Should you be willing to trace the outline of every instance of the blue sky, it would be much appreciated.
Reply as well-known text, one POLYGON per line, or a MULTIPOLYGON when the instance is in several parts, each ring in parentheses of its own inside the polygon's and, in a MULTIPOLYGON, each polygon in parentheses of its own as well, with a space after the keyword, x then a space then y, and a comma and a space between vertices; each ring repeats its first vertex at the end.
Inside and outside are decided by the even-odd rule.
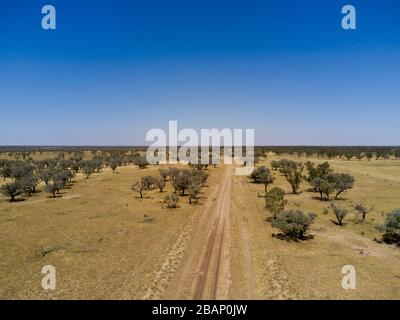
POLYGON ((194 0, 132 1, 71 0, 67 1, 0 0, 0 145, 144 145, 147 129, 168 127, 168 120, 177 120, 180 128, 255 128, 255 144, 270 145, 400 145, 400 2, 396 0, 328 1, 232 1, 198 1, 194 0), (55 5, 57 12, 57 30, 44 31, 41 27, 41 7, 46 4, 55 5), (341 25, 341 7, 346 4, 354 4, 357 14, 357 30, 342 30, 341 25))

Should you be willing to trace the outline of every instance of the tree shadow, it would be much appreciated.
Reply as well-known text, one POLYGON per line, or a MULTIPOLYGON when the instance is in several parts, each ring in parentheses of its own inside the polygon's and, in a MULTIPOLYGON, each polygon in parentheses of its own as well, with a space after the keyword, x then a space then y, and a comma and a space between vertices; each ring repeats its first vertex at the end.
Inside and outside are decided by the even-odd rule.
POLYGON ((276 234, 272 234, 272 237, 282 240, 290 242, 294 242, 298 243, 299 242, 311 240, 315 238, 315 236, 313 235, 305 235, 301 237, 295 237, 291 235, 287 235, 283 233, 280 233, 276 234))

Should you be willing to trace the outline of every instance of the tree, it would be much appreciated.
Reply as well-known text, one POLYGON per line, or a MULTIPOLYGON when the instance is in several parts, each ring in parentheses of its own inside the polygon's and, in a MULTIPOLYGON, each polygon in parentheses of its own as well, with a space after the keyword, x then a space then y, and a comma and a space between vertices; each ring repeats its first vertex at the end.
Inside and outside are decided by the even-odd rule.
POLYGON ((117 158, 111 158, 108 162, 108 164, 112 170, 113 174, 115 174, 117 170, 117 167, 121 165, 121 159, 117 158))
POLYGON ((155 178, 151 176, 143 176, 141 179, 141 183, 142 183, 145 189, 146 190, 150 190, 154 188, 155 180, 155 178))
POLYGON ((364 222, 367 214, 373 210, 373 207, 367 207, 364 203, 360 202, 353 205, 353 209, 355 210, 356 214, 356 218, 359 216, 361 216, 361 222, 364 222))
POLYGON ((331 177, 332 181, 334 184, 334 188, 336 192, 335 199, 336 200, 337 200, 339 195, 344 192, 350 189, 352 189, 355 181, 354 177, 349 174, 345 173, 333 173, 331 177))
POLYGON ((269 169, 264 166, 260 166, 262 167, 255 168, 251 174, 250 173, 250 178, 252 179, 254 183, 263 184, 265 189, 265 192, 267 192, 268 185, 272 183, 275 179, 275 177, 271 174, 270 169, 269 169))
POLYGON ((7 183, 0 188, 0 193, 1 193, 5 196, 10 197, 10 202, 14 202, 15 201, 15 197, 21 194, 21 189, 18 183, 14 182, 10 182, 12 183, 7 183))
POLYGON ((179 202, 179 198, 175 193, 171 193, 173 194, 167 195, 164 199, 164 203, 166 204, 167 208, 177 208, 178 202, 179 202))
POLYGON ((271 168, 275 171, 277 171, 278 170, 280 166, 278 161, 274 160, 272 160, 271 163, 271 168))
POLYGON ((314 163, 310 161, 306 162, 306 166, 308 173, 308 177, 305 179, 309 182, 313 182, 312 181, 317 178, 325 179, 329 174, 333 173, 333 171, 330 167, 329 163, 325 162, 314 167, 314 163))
POLYGON ((26 176, 18 179, 17 183, 18 183, 22 191, 29 196, 34 193, 36 192, 36 188, 40 181, 35 175, 29 175, 31 176, 26 176))
POLYGON ((390 213, 386 216, 385 221, 382 227, 381 228, 384 233, 383 236, 383 240, 387 243, 395 243, 400 246, 400 209, 396 209, 390 213))
POLYGON ((85 175, 86 179, 89 179, 90 175, 94 173, 96 170, 97 166, 94 162, 90 161, 84 161, 82 167, 82 173, 85 175))
POLYGON ((163 192, 163 188, 164 189, 166 184, 165 180, 161 177, 157 177, 159 178, 156 178, 154 184, 159 188, 160 192, 163 192))
POLYGON ((281 213, 278 216, 272 223, 272 227, 280 229, 287 237, 291 238, 300 239, 304 239, 307 231, 310 225, 315 221, 316 215, 313 213, 304 214, 301 210, 289 210, 281 213))
POLYGON ((172 184, 173 186, 176 191, 180 191, 182 196, 185 195, 185 192, 188 188, 192 181, 192 177, 191 173, 187 170, 181 170, 174 180, 172 180, 172 184))
POLYGON ((149 164, 146 158, 142 156, 138 156, 134 158, 134 164, 138 166, 141 170, 142 169, 146 168, 149 164))
POLYGON ((131 190, 135 191, 133 192, 138 192, 140 195, 141 200, 143 197, 143 191, 146 189, 145 186, 142 181, 138 182, 134 182, 131 187, 131 190))
POLYGON ((344 225, 343 224, 343 221, 346 216, 347 216, 348 212, 349 211, 345 208, 339 206, 334 203, 331 203, 331 207, 335 216, 337 220, 337 224, 340 226, 344 225))
POLYGON ((166 181, 169 175, 169 170, 167 169, 159 169, 160 173, 160 175, 164 181, 166 181))
POLYGON ((331 182, 327 179, 316 177, 318 178, 314 178, 311 182, 311 185, 315 191, 320 193, 320 199, 323 200, 328 201, 330 198, 330 194, 334 192, 334 183, 331 182))
POLYGON ((280 188, 276 187, 274 187, 268 192, 267 192, 265 197, 266 205, 265 207, 267 211, 268 211, 273 215, 273 219, 276 219, 277 215, 285 209, 285 205, 287 204, 287 199, 286 201, 284 197, 285 195, 285 191, 280 188))
POLYGON ((192 182, 189 186, 188 190, 189 196, 189 204, 192 204, 192 201, 197 199, 197 197, 201 190, 201 185, 195 182, 192 182))
POLYGON ((290 184, 292 188, 292 192, 297 195, 302 179, 302 173, 304 168, 303 164, 298 162, 286 160, 285 162, 282 162, 282 165, 280 169, 280 172, 284 175, 286 179, 290 184))
POLYGON ((45 187, 45 191, 51 195, 52 195, 54 199, 58 193, 59 193, 61 188, 62 188, 62 184, 61 183, 57 181, 53 181, 53 182, 46 185, 45 187))

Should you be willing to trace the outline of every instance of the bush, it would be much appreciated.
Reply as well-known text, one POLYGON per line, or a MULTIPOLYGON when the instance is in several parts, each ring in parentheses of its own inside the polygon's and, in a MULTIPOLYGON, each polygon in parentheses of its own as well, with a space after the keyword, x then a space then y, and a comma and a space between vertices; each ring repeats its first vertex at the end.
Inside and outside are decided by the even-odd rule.
POLYGON ((10 202, 14 202, 15 201, 15 197, 19 195, 21 193, 21 189, 19 185, 15 182, 11 182, 4 185, 0 188, 0 193, 8 197, 10 197, 10 202))
POLYGON ((334 203, 331 203, 331 207, 335 216, 337 220, 337 224, 341 226, 343 225, 343 221, 344 219, 347 215, 348 214, 348 210, 346 208, 340 207, 334 203))
POLYGON ((166 204, 167 208, 177 208, 178 202, 179 202, 179 198, 175 193, 171 193, 173 194, 167 195, 164 199, 164 203, 166 204))
POLYGON ((265 188, 265 192, 267 192, 268 185, 272 183, 275 179, 273 175, 271 174, 270 169, 269 169, 264 166, 260 166, 262 167, 255 168, 251 174, 250 173, 250 178, 252 179, 254 183, 261 184, 263 184, 265 188))
POLYGON ((400 245, 400 208, 393 211, 387 215, 384 223, 381 229, 385 232, 383 236, 383 240, 387 243, 394 243, 398 245, 400 245))
POLYGON ((265 198, 266 204, 265 208, 273 215, 273 219, 276 219, 277 215, 282 211, 283 211, 287 202, 284 198, 285 192, 285 191, 277 187, 275 187, 268 192, 267 191, 265 198))
POLYGON ((50 194, 51 194, 54 199, 58 193, 59 193, 61 188, 62 188, 62 184, 57 182, 52 182, 54 183, 50 183, 45 186, 45 191, 50 194))
POLYGON ((281 230, 284 234, 286 236, 290 238, 300 239, 304 239, 307 231, 310 225, 315 221, 316 215, 312 213, 305 214, 299 210, 289 210, 281 213, 278 216, 272 223, 272 226, 281 230))
POLYGON ((305 166, 301 163, 289 160, 283 159, 282 161, 281 159, 280 172, 285 176, 286 180, 291 184, 293 194, 297 194, 299 191, 300 185, 302 181, 303 177, 302 174, 304 167, 305 166))
POLYGON ((154 182, 155 186, 161 191, 159 192, 163 192, 163 190, 165 187, 166 183, 163 177, 161 176, 157 178, 156 178, 154 182))

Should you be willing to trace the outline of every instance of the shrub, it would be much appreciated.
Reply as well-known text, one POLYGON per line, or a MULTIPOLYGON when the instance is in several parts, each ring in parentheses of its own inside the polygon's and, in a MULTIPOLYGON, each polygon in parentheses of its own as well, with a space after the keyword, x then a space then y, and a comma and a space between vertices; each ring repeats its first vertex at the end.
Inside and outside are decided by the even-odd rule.
POLYGON ((364 222, 367 214, 373 210, 373 207, 367 207, 364 203, 360 202, 353 205, 353 209, 355 210, 356 214, 356 220, 357 218, 357 217, 361 216, 361 222, 364 222))
POLYGON ((141 200, 143 197, 143 191, 146 189, 145 186, 142 181, 138 182, 134 182, 131 187, 131 190, 135 191, 133 192, 138 192, 140 196, 141 200))
POLYGON ((179 198, 175 193, 171 193, 173 194, 167 195, 164 199, 164 203, 166 204, 167 208, 177 208, 178 202, 179 202, 179 198))
POLYGON ((189 196, 189 203, 192 204, 192 201, 197 199, 197 197, 201 190, 201 185, 195 182, 192 182, 189 186, 188 190, 189 196))
POLYGON ((160 177, 156 178, 154 182, 155 186, 157 186, 159 188, 160 192, 163 192, 163 190, 165 187, 166 183, 163 177, 160 177))
POLYGON ((166 181, 169 175, 169 170, 167 169, 160 169, 159 172, 160 170, 160 175, 164 181, 166 181))
POLYGON ((275 179, 273 175, 271 174, 270 169, 269 169, 264 166, 260 166, 262 167, 255 168, 251 174, 250 173, 250 178, 252 179, 254 183, 263 184, 265 189, 265 192, 267 192, 268 185, 272 183, 275 179))
POLYGON ((381 228, 383 232, 384 230, 383 240, 387 243, 394 243, 398 245, 400 245, 400 208, 393 211, 387 215, 384 223, 382 227, 381 228))
POLYGON ((334 203, 331 203, 331 207, 335 216, 337 220, 337 224, 341 226, 343 225, 343 221, 346 216, 347 216, 348 212, 349 211, 345 208, 339 206, 334 203))
POLYGON ((289 210, 281 213, 278 216, 272 223, 272 226, 281 230, 287 237, 291 238, 300 239, 304 239, 305 234, 310 226, 314 221, 316 217, 316 215, 312 213, 305 214, 299 210, 289 210))
POLYGON ((0 193, 8 197, 10 197, 10 202, 14 202, 15 201, 15 197, 21 194, 21 189, 19 184, 15 182, 11 182, 4 185, 0 188, 0 193))
POLYGON ((273 219, 276 219, 277 215, 282 211, 283 211, 287 202, 284 198, 285 192, 285 191, 277 187, 275 187, 268 192, 267 191, 265 198, 266 204, 265 208, 273 215, 273 219))
POLYGON ((331 178, 334 185, 334 188, 336 192, 335 199, 336 200, 340 194, 348 190, 349 189, 353 188, 354 183, 355 181, 354 177, 349 174, 345 173, 335 173, 334 175, 333 173, 331 178))
POLYGON ((154 188, 155 180, 155 178, 151 176, 145 176, 141 178, 141 182, 146 190, 150 190, 154 188))
POLYGON ((45 186, 45 191, 53 196, 54 199, 59 192, 62 187, 62 185, 60 183, 55 181, 55 182, 50 183, 45 186))
POLYGON ((292 193, 297 194, 299 190, 300 185, 302 181, 302 174, 304 167, 305 166, 301 163, 287 160, 283 159, 281 163, 283 163, 281 165, 280 172, 284 175, 286 179, 290 184, 292 188, 292 193))

